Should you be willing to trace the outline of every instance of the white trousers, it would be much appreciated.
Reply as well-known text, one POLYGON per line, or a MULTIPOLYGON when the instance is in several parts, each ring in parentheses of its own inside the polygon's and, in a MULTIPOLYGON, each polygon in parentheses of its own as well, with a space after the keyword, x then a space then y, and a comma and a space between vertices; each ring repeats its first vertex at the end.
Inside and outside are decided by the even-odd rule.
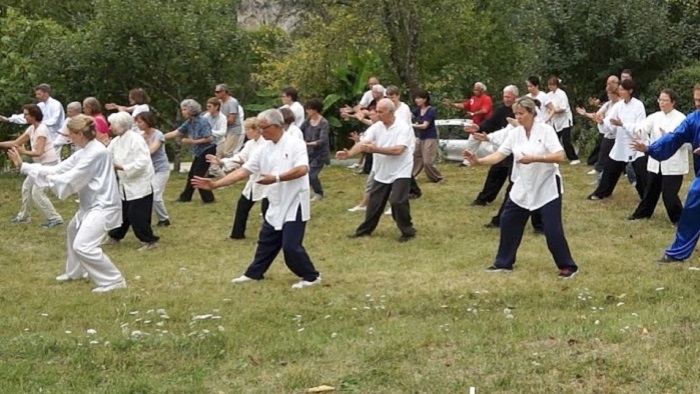
MULTIPOLYGON (((20 210, 17 216, 21 218, 27 218, 30 216, 29 211, 29 205, 30 199, 39 211, 40 210, 47 220, 62 220, 61 216, 57 213, 49 198, 45 195, 45 188, 37 186, 31 177, 27 176, 22 184, 21 193, 21 205, 20 210)), ((57 163, 53 163, 49 165, 54 165, 57 163)))
POLYGON ((170 171, 165 171, 161 172, 156 172, 153 178, 152 184, 153 188, 153 209, 157 217, 159 222, 169 219, 169 216, 165 207, 163 200, 163 194, 168 181, 170 175, 170 171))
POLYGON ((100 244, 106 233, 104 213, 98 210, 88 211, 79 221, 80 212, 73 217, 67 228, 67 249, 66 274, 73 279, 80 279, 85 272, 96 286, 107 286, 121 282, 123 278, 121 273, 104 253, 100 244))

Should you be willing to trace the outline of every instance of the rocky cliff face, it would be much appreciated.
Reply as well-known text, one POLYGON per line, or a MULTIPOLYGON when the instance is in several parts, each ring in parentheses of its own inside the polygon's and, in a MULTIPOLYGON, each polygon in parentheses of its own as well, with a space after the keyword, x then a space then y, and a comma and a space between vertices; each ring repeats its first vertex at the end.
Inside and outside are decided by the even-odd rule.
POLYGON ((238 7, 238 22, 242 27, 253 28, 264 24, 271 25, 276 25, 288 32, 293 30, 301 20, 300 11, 294 5, 295 2, 291 0, 240 0, 238 7))

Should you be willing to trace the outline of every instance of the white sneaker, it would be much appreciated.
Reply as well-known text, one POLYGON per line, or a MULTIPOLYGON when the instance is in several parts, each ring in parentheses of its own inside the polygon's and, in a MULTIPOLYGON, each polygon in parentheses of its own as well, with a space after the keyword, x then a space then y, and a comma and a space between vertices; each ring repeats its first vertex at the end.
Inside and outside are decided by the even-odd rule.
POLYGON ((355 212, 366 211, 367 209, 367 207, 365 206, 358 205, 352 208, 348 209, 348 212, 355 212))
POLYGON ((145 243, 144 245, 137 249, 140 252, 152 250, 157 248, 158 246, 159 245, 155 242, 151 242, 153 243, 145 243))
POLYGON ((255 279, 242 275, 242 276, 235 278, 231 280, 231 283, 238 284, 244 283, 252 281, 255 281, 255 279))
POLYGON ((119 243, 120 241, 109 236, 110 235, 105 235, 101 243, 101 245, 115 245, 119 243))
POLYGON ((301 289, 307 287, 309 287, 315 285, 320 284, 321 280, 321 279, 320 275, 315 281, 309 282, 311 281, 302 280, 296 283, 291 286, 292 289, 301 289))
POLYGON ((462 165, 467 166, 471 166, 471 162, 470 161, 465 159, 464 161, 463 159, 462 165))
POLYGON ((126 281, 122 279, 121 281, 111 285, 97 287, 92 290, 93 293, 104 293, 119 289, 123 289, 127 287, 126 281))
POLYGON ((60 282, 73 281, 71 280, 87 279, 89 274, 85 273, 78 279, 75 279, 70 277, 66 274, 65 273, 56 277, 56 281, 60 282))
POLYGON ((359 164, 357 163, 353 163, 355 164, 348 165, 347 168, 354 169, 354 168, 358 168, 359 166, 359 164))
POLYGON ((596 175, 597 173, 598 172, 594 169, 593 169, 589 171, 588 170, 587 175, 596 175))
POLYGON ((392 215, 392 210, 390 206, 384 213, 386 215, 392 215))
POLYGON ((320 201, 324 199, 324 197, 323 195, 315 194, 311 197, 310 201, 314 202, 316 201, 320 201))
POLYGON ((570 165, 577 165, 581 163, 580 160, 574 160, 570 162, 570 165))

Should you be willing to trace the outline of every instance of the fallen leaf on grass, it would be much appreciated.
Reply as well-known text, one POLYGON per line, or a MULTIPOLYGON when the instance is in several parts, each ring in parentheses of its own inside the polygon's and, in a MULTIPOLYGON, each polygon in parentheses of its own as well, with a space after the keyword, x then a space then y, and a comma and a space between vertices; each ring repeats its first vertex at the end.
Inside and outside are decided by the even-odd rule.
POLYGON ((260 365, 260 361, 257 357, 250 355, 252 356, 249 356, 250 359, 252 364, 256 366, 260 365))
POLYGON ((326 385, 323 385, 319 386, 307 389, 306 393, 317 393, 330 392, 335 390, 335 388, 331 386, 326 385))

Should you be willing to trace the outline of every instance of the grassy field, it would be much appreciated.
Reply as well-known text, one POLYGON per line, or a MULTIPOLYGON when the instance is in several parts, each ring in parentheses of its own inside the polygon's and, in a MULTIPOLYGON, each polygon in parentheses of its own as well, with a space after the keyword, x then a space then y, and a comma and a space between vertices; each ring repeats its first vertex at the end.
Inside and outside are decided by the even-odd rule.
MULTIPOLYGON (((345 211, 358 201, 364 178, 343 167, 327 168, 321 175, 328 197, 313 204, 305 244, 324 281, 322 286, 296 291, 289 289, 296 280, 279 257, 264 281, 235 286, 228 281, 241 274, 251 259, 260 222, 255 206, 246 241, 226 240, 241 184, 217 192, 215 205, 169 203, 173 226, 156 231, 163 238, 159 250, 137 253, 138 242, 130 232, 122 243, 105 249, 127 278, 129 289, 102 295, 92 294, 90 282, 57 284, 53 278, 62 272, 65 255, 65 228, 42 229, 36 211, 30 224, 13 225, 8 221, 18 210, 21 179, 17 174, 0 175, 0 309, 0 393, 303 393, 307 388, 327 384, 344 393, 468 393, 471 386, 478 393, 700 393, 699 320, 700 265, 695 255, 686 263, 661 267, 654 263, 675 234, 661 203, 651 221, 625 221, 637 202, 632 186, 621 181, 612 199, 596 202, 583 199, 592 189, 586 167, 564 165, 564 223, 571 250, 582 271, 571 281, 560 280, 543 238, 526 231, 514 273, 495 274, 482 271, 493 261, 499 232, 481 227, 497 209, 501 198, 488 208, 467 206, 481 187, 487 168, 459 168, 453 164, 441 165, 447 181, 438 185, 422 182, 424 197, 410 203, 418 238, 402 245, 395 241, 398 232, 388 215, 372 237, 348 240, 363 215, 345 211)), ((166 201, 174 201, 184 182, 184 174, 171 176, 166 201)), ((75 211, 73 200, 55 203, 67 221, 75 211)))

